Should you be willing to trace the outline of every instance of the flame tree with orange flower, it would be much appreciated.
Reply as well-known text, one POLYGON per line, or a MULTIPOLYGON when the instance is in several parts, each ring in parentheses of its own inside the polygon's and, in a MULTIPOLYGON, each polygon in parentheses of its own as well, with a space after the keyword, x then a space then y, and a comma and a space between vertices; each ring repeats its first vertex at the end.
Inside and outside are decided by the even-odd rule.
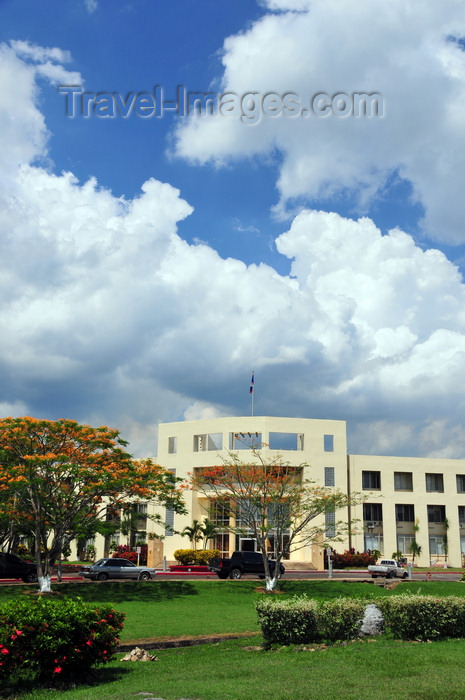
POLYGON ((0 520, 7 518, 18 523, 18 528, 34 536, 38 580, 41 592, 50 591, 51 564, 74 538, 96 533, 103 524, 108 503, 115 505, 122 504, 128 498, 151 500, 177 512, 186 512, 177 477, 149 459, 135 461, 125 449, 127 443, 119 436, 119 431, 105 426, 96 428, 65 419, 53 421, 22 417, 0 419, 0 520))
POLYGON ((320 486, 312 480, 304 479, 304 469, 307 465, 292 466, 278 456, 266 460, 259 448, 252 446, 250 450, 250 461, 244 462, 232 451, 220 466, 196 468, 190 478, 191 489, 209 498, 211 507, 221 511, 224 518, 229 517, 235 524, 228 528, 232 533, 245 535, 255 540, 263 557, 267 590, 273 590, 278 583, 281 561, 292 552, 314 543, 324 546, 342 539, 342 535, 351 527, 347 519, 334 521, 329 528, 325 526, 325 514, 345 509, 362 499, 359 494, 348 495, 336 488, 320 486), (267 562, 271 553, 276 560, 273 576, 267 562))

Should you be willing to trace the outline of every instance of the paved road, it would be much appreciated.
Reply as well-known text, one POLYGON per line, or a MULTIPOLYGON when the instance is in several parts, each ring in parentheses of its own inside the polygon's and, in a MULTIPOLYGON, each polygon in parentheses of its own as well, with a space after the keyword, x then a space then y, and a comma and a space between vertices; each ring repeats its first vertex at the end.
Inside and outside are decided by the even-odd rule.
MULTIPOLYGON (((285 579, 290 580, 329 580, 328 571, 296 571, 288 570, 285 575, 285 579)), ((159 572, 155 580, 219 580, 215 574, 176 574, 159 572)), ((347 580, 375 582, 368 573, 363 571, 346 571, 334 570, 332 580, 336 581, 347 580)), ((462 575, 461 572, 450 572, 446 570, 432 571, 430 580, 437 581, 459 581, 462 575)), ((92 583, 94 582, 81 578, 77 574, 64 577, 63 583, 92 583)), ((412 581, 428 581, 426 572, 417 572, 412 575, 412 581)), ((0 585, 28 585, 19 580, 0 580, 0 585)), ((384 581, 383 577, 375 580, 380 583, 384 581)), ((51 579, 54 586, 57 582, 56 579, 51 579)), ((252 577, 246 575, 245 580, 250 580, 252 577)), ((104 581, 99 585, 104 585, 104 581)))

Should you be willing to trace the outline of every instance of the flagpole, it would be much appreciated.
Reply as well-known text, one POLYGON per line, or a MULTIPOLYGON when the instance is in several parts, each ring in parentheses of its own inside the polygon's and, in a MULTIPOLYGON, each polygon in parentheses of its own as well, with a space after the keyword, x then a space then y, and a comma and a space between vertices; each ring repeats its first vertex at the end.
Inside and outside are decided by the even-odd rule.
POLYGON ((254 415, 254 371, 252 371, 251 383, 250 384, 251 404, 251 412, 252 418, 254 415))

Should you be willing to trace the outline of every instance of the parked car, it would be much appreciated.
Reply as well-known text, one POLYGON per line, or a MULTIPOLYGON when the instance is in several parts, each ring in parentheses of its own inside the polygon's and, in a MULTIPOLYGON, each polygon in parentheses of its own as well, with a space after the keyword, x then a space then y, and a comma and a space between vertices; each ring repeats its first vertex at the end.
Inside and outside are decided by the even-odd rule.
POLYGON ((93 564, 88 566, 81 567, 81 573, 83 577, 101 581, 109 579, 126 579, 149 580, 156 575, 156 569, 145 566, 137 566, 128 560, 120 558, 102 558, 93 564))
MULTIPOLYGON (((226 579, 228 576, 232 579, 240 579, 243 575, 250 574, 258 575, 260 579, 265 577, 263 558, 261 552, 239 551, 235 551, 230 558, 214 558, 209 561, 209 569, 217 574, 220 579, 226 579)), ((273 575, 276 565, 274 560, 269 559, 268 562, 270 574, 273 575)), ((284 574, 285 570, 284 566, 280 563, 280 577, 284 574)))
POLYGON ((0 552, 0 579, 21 579, 27 583, 32 583, 37 581, 37 576, 36 565, 31 562, 27 562, 21 559, 16 555, 8 553, 0 552))
POLYGON ((371 573, 372 578, 376 578, 379 576, 389 578, 399 577, 404 579, 407 578, 408 574, 404 567, 398 562, 392 559, 386 559, 380 561, 379 565, 368 565, 368 572, 371 573))

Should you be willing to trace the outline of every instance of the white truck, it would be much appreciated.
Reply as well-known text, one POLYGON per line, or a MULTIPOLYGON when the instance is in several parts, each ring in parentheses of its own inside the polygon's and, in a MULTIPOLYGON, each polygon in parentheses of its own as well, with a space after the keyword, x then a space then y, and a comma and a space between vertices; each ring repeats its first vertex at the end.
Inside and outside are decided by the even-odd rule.
POLYGON ((382 577, 391 578, 399 577, 404 579, 408 577, 408 573, 404 567, 400 563, 393 559, 383 559, 376 565, 368 565, 368 572, 371 574, 372 578, 382 577))

